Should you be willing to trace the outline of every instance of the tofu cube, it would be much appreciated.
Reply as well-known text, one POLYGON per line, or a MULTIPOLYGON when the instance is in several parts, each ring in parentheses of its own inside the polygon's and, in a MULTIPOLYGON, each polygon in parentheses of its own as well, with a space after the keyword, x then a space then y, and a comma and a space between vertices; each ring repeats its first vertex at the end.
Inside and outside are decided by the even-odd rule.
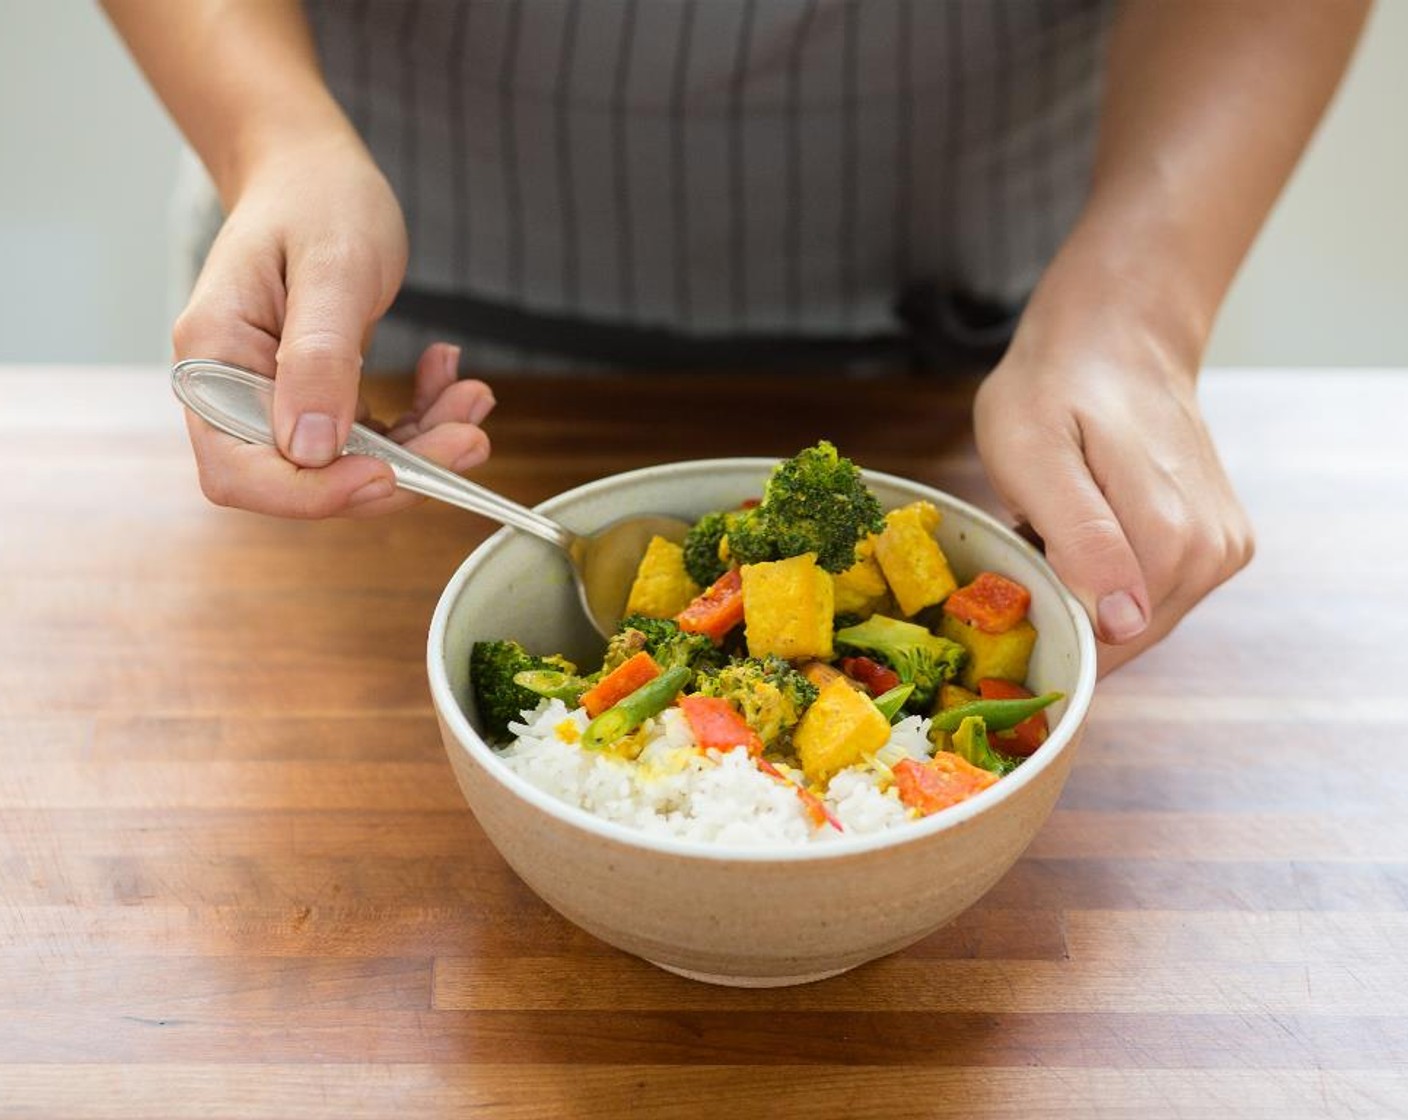
POLYGON ((1025 684, 1031 654, 1037 638, 1037 631, 1030 621, 1025 619, 1009 630, 995 634, 983 631, 945 613, 940 624, 940 634, 962 645, 969 654, 960 678, 964 687, 976 691, 978 681, 987 678, 997 678, 1025 684))
POLYGON ((809 553, 783 560, 742 566, 741 573, 747 646, 750 656, 759 657, 773 654, 789 660, 804 658, 830 659, 833 655, 834 596, 831 575, 818 566, 814 554, 809 553))
POLYGON ((804 773, 810 782, 824 783, 841 770, 862 760, 863 756, 880 748, 889 738, 891 726, 868 695, 855 689, 843 679, 837 679, 822 688, 817 698, 806 711, 794 732, 793 743, 799 755, 804 773))
POLYGON ((942 515, 933 504, 926 501, 917 501, 887 513, 885 529, 876 537, 875 550, 876 558, 898 606, 904 616, 911 617, 927 606, 941 602, 959 586, 946 557, 934 536, 942 515))
POLYGON ((863 619, 882 610, 889 605, 889 587, 875 555, 876 535, 870 535, 857 545, 857 561, 851 568, 832 577, 834 596, 834 609, 836 614, 853 614, 863 619))
POLYGON ((703 591, 689 576, 684 566, 682 546, 659 536, 653 536, 639 565, 628 597, 625 614, 640 614, 656 618, 672 618, 703 591))

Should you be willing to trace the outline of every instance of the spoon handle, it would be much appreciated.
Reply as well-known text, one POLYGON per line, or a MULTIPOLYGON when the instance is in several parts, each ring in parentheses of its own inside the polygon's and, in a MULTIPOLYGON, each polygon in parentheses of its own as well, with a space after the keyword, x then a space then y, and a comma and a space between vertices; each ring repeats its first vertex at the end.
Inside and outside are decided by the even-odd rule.
MULTIPOLYGON (((342 453, 372 456, 390 465, 400 488, 460 507, 542 538, 568 551, 577 537, 570 530, 535 512, 442 467, 362 425, 353 424, 342 453)), ((275 445, 269 413, 273 398, 273 380, 242 367, 207 359, 187 359, 176 364, 172 371, 173 389, 181 402, 216 428, 250 443, 275 445)))

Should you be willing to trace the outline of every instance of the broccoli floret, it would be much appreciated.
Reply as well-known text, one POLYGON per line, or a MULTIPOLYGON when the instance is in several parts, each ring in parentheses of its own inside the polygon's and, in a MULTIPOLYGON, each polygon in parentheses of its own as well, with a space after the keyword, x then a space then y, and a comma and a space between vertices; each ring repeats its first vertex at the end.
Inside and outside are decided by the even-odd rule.
POLYGON ((692 580, 707 588, 724 574, 732 563, 745 564, 764 562, 781 558, 762 518, 757 515, 754 508, 705 513, 691 528, 682 543, 685 567, 692 580))
POLYGON ((784 558, 778 549, 778 543, 764 515, 759 512, 759 506, 727 515, 726 549, 729 560, 740 565, 768 562, 784 558))
MULTIPOLYGON (((990 737, 981 717, 968 717, 963 720, 959 728, 951 736, 950 749, 973 765, 1004 776, 1016 769, 1023 759, 1005 755, 992 747, 990 737)), ((931 728, 930 739, 937 744, 939 738, 931 728)))
POLYGON ((854 462, 839 455, 834 445, 825 440, 778 464, 768 479, 761 502, 728 531, 729 554, 741 563, 753 563, 815 553, 820 568, 840 574, 855 564, 855 547, 868 533, 878 532, 885 526, 880 502, 868 488, 854 462))
POLYGON ((602 676, 608 674, 633 656, 646 649, 646 636, 640 629, 625 624, 624 619, 615 632, 608 640, 600 672, 602 676))
POLYGON ((576 666, 560 656, 538 656, 530 653, 518 642, 510 640, 487 640, 474 643, 470 655, 470 677, 476 703, 485 732, 493 739, 508 738, 508 722, 521 720, 523 711, 535 709, 542 698, 539 694, 514 683, 515 674, 542 669, 575 675, 576 666))
POLYGON ((695 672, 723 664, 723 655, 706 634, 683 631, 674 620, 654 618, 638 614, 625 617, 618 626, 617 632, 608 642, 607 671, 643 649, 665 670, 683 665, 695 672))
POLYGON ((686 534, 682 544, 684 566, 691 579, 702 587, 708 587, 724 574, 727 566, 719 555, 720 541, 727 532, 727 516, 722 510, 706 514, 693 524, 686 534))
POLYGON ((736 658, 720 669, 701 672, 696 679, 697 690, 704 695, 722 697, 733 703, 763 742, 767 749, 786 739, 818 694, 818 689, 786 661, 776 656, 763 658, 736 658))
POLYGON ((838 630, 835 634, 836 646, 862 653, 882 661, 896 672, 904 683, 913 683, 916 688, 904 705, 906 710, 920 713, 930 711, 939 686, 957 675, 967 654, 963 647, 916 624, 877 614, 859 624, 838 630))

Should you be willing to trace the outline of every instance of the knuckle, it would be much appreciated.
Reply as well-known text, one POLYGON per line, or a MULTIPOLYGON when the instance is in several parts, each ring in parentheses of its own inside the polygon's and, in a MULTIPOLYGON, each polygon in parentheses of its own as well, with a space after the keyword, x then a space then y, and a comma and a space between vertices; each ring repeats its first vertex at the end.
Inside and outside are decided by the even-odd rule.
POLYGON ((1250 559, 1251 544, 1250 537, 1233 527, 1223 529, 1215 528, 1202 532, 1186 551, 1177 570, 1182 573, 1184 583, 1204 593, 1222 584, 1246 566, 1250 559))
POLYGON ((278 367, 317 368, 349 366, 355 370, 360 370, 361 356, 359 341, 331 328, 322 328, 302 332, 296 337, 282 339, 277 354, 278 367))
POLYGON ((228 476, 224 472, 212 469, 202 463, 198 471, 199 484, 204 497, 215 506, 229 508, 237 506, 236 490, 228 476))
POLYGON ((1236 572, 1246 568, 1254 558, 1256 551, 1255 533, 1249 518, 1241 511, 1229 529, 1227 539, 1227 550, 1231 571, 1236 572))
POLYGON ((189 306, 178 315, 172 326, 171 341, 175 355, 179 358, 195 356, 194 351, 202 344, 202 340, 210 334, 209 318, 202 309, 193 306, 189 306))
POLYGON ((1140 515, 1143 532, 1153 539, 1163 541, 1170 551, 1186 553, 1201 551, 1208 536, 1208 530, 1191 512, 1186 506, 1157 502, 1147 505, 1140 515))
POLYGON ((1125 549, 1125 538, 1120 525, 1114 518, 1098 516, 1084 518, 1073 523, 1066 532, 1065 551, 1086 558, 1099 558, 1125 549))
POLYGON ((1238 539, 1235 553, 1237 570, 1242 570, 1250 564, 1256 555, 1257 545, 1254 533, 1248 525, 1241 533, 1238 539))

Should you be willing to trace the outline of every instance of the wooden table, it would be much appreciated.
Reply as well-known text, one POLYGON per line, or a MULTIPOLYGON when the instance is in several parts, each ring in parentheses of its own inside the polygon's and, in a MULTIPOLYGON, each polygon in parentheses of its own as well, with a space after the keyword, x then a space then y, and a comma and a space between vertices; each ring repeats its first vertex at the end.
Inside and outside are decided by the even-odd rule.
MULTIPOLYGON (((489 527, 467 513, 428 506, 383 522, 285 523, 205 505, 162 370, 25 368, 0 373, 0 1117, 86 1118, 451 1116, 540 1117, 1255 1117, 1408 1116, 1408 372, 1210 372, 1203 391, 1227 461, 1260 531, 1254 567, 1203 605, 1169 641, 1100 686, 1088 735, 1061 804, 1026 856, 978 907, 913 949, 816 986, 760 992, 717 989, 676 978, 592 940, 544 907, 502 863, 464 807, 437 739, 423 672, 424 633, 441 584, 489 527)), ((777 383, 719 385, 648 379, 502 382, 490 427, 497 453, 479 480, 527 502, 620 468, 703 455, 788 452, 825 434, 868 465, 914 476, 992 506, 963 423, 972 387, 921 382, 777 383), (692 434, 700 410, 713 417, 711 439, 692 434)), ((405 391, 393 381, 374 388, 383 403, 405 391)))

